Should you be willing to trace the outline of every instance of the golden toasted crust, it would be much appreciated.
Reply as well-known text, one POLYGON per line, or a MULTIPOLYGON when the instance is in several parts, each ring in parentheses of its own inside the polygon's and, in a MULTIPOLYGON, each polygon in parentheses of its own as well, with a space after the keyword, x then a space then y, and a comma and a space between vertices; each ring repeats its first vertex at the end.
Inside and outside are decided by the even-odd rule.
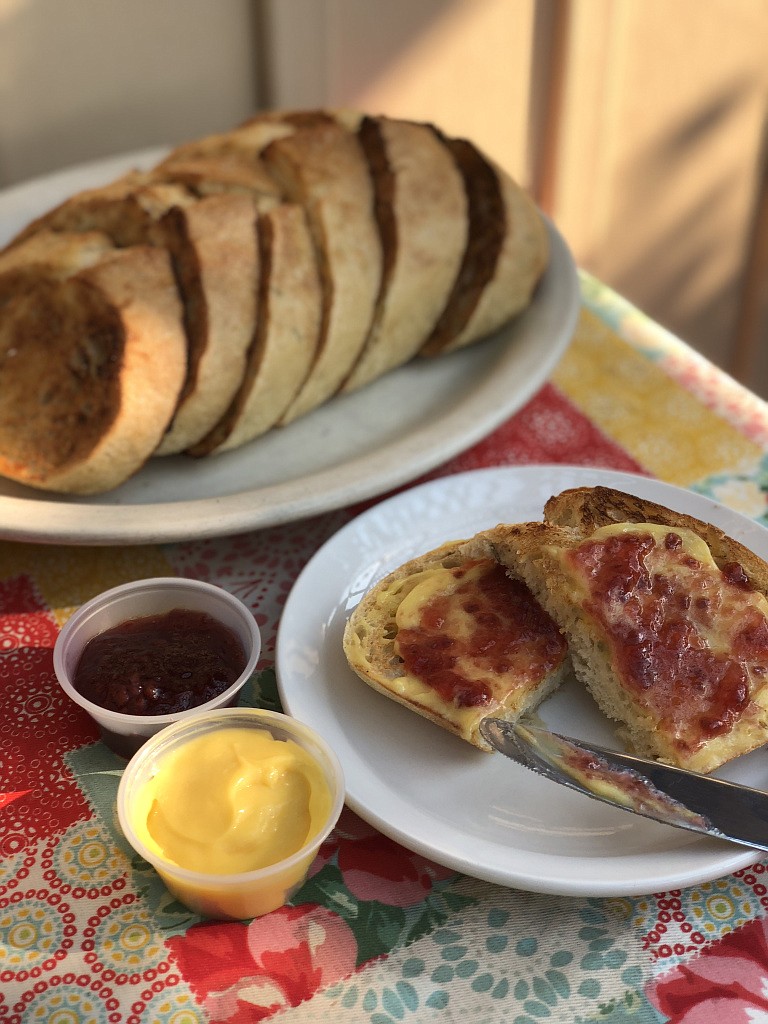
MULTIPOLYGON (((619 524, 658 524, 665 527, 690 530, 706 543, 717 566, 721 569, 739 563, 755 591, 765 596, 768 568, 762 559, 712 525, 629 494, 603 487, 574 489, 553 497, 545 506, 545 522, 500 526, 475 538, 467 548, 470 554, 490 553, 525 580, 542 605, 557 622, 567 637, 577 676, 592 694, 603 713, 620 724, 620 733, 634 752, 707 773, 721 764, 768 742, 768 684, 753 683, 749 703, 724 732, 714 736, 703 731, 696 745, 676 739, 672 720, 686 722, 686 699, 675 698, 676 708, 660 714, 650 701, 652 696, 639 694, 626 685, 597 619, 583 605, 578 582, 564 564, 563 555, 579 546, 602 527, 619 524)), ((698 729, 693 718, 684 728, 698 729)), ((716 689, 712 694, 713 708, 718 700, 716 689)))
POLYGON ((587 535, 604 526, 620 522, 650 523, 691 529, 705 540, 717 564, 721 567, 731 562, 740 562, 755 589, 768 594, 768 566, 763 559, 715 526, 686 514, 674 511, 657 503, 602 486, 591 488, 577 488, 567 490, 549 499, 545 506, 544 517, 550 524, 573 528, 583 535, 587 535))
POLYGON ((229 132, 215 134, 180 145, 164 158, 151 174, 153 179, 182 183, 202 196, 228 191, 244 191, 257 196, 260 202, 270 199, 276 203, 281 199, 279 187, 264 165, 260 155, 263 149, 271 142, 292 133, 295 129, 293 124, 278 117, 260 116, 229 132))
POLYGON ((396 616, 400 602, 420 573, 437 567, 452 568, 467 564, 467 557, 462 553, 464 541, 448 543, 402 565, 368 591, 349 618, 344 632, 343 645, 348 662, 357 675, 375 690, 485 751, 491 749, 479 732, 480 721, 489 714, 511 720, 534 708, 559 685, 571 667, 567 657, 536 686, 520 685, 510 671, 504 691, 499 685, 499 694, 490 705, 469 709, 460 709, 438 697, 435 691, 404 673, 402 660, 395 649, 398 627, 396 616))

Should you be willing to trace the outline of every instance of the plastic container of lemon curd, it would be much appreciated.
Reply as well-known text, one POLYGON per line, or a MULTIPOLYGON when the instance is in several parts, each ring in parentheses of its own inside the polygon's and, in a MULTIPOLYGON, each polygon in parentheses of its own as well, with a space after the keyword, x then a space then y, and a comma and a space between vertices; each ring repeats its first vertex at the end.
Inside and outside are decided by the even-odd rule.
POLYGON ((338 820, 344 801, 344 778, 337 757, 323 739, 309 727, 285 715, 260 709, 232 708, 202 713, 168 727, 147 741, 127 764, 117 793, 117 816, 128 843, 153 866, 174 896, 196 914, 222 920, 241 920, 263 915, 282 906, 303 883, 316 853, 338 820))

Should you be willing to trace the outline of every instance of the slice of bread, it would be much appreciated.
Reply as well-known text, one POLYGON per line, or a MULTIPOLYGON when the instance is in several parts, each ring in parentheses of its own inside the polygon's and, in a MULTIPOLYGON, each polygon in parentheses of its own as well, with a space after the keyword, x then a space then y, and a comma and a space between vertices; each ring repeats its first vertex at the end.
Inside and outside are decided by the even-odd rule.
POLYGON ((31 486, 70 493, 90 494, 116 487, 139 469, 156 448, 173 413, 185 373, 186 347, 181 308, 168 255, 154 247, 125 248, 64 280, 40 274, 34 283, 5 302, 0 323, 0 473, 31 486))
POLYGON ((469 224, 467 243, 461 266, 448 301, 437 323, 421 348, 421 355, 432 356, 458 349, 496 330, 527 307, 549 258, 549 243, 545 223, 531 198, 500 168, 467 140, 448 138, 439 133, 445 144, 450 150, 463 177, 468 200, 469 224))
POLYGON ((298 392, 305 380, 313 361, 319 340, 322 310, 322 294, 313 245, 303 208, 297 205, 285 203, 261 215, 258 222, 260 276, 257 327, 247 357, 247 364, 238 388, 228 408, 209 433, 188 450, 190 455, 201 456, 226 451, 252 440, 276 424, 298 392))
POLYGON ((324 121, 271 143, 264 151, 263 158, 280 185, 287 200, 305 207, 315 246, 323 292, 323 314, 320 339, 312 369, 300 391, 280 421, 287 423, 315 408, 336 393, 350 372, 363 348, 371 326, 382 274, 382 249, 374 213, 374 193, 367 162, 358 138, 334 120, 324 121))
POLYGON ((467 201, 462 177, 449 150, 429 125, 384 118, 364 117, 357 132, 368 161, 375 192, 375 206, 383 252, 383 272, 371 329, 359 358, 344 383, 343 390, 354 390, 413 357, 431 332, 445 306, 460 267, 468 236, 467 201))
POLYGON ((155 454, 168 455, 183 452, 205 437, 224 414, 239 389, 245 370, 248 351, 256 328, 259 267, 257 236, 257 204, 249 193, 232 192, 207 196, 188 206, 171 208, 158 223, 156 238, 170 253, 183 307, 188 349, 186 378, 172 422, 155 454))
POLYGON ((605 487, 572 489, 552 498, 545 507, 545 522, 499 527, 475 539, 469 549, 473 553, 491 553, 524 580, 567 636, 575 671, 604 713, 619 724, 621 735, 634 752, 703 773, 768 742, 768 564, 713 525, 646 500, 605 487))
POLYGON ((184 186, 177 183, 152 180, 149 173, 132 172, 104 186, 79 192, 37 219, 20 233, 11 244, 16 245, 43 230, 50 232, 82 232, 99 231, 109 236, 116 245, 122 247, 147 243, 152 226, 170 207, 190 203, 195 199, 184 186))
POLYGON ((491 558, 471 559, 462 554, 462 543, 453 541, 404 564, 370 589, 349 617, 342 642, 349 665, 372 688, 481 749, 491 750, 478 729, 487 715, 513 720, 534 708, 559 685, 570 669, 566 644, 552 621, 520 581, 512 580, 501 565, 491 558))

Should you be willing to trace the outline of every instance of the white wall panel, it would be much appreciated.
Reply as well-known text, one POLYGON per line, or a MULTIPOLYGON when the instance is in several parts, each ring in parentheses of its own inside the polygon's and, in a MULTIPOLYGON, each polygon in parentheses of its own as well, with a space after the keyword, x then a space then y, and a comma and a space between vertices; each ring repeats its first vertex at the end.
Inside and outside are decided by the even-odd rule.
POLYGON ((175 141, 228 127, 249 115, 257 105, 258 53, 252 0, 0 0, 0 184, 6 184, 88 159, 175 141))

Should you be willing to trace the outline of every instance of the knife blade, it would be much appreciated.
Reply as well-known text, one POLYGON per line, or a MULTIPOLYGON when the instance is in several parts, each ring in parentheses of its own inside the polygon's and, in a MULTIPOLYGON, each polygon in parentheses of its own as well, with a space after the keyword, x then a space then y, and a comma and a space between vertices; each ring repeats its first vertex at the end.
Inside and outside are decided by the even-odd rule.
POLYGON ((727 840, 761 850, 768 850, 768 792, 617 751, 552 732, 528 721, 513 723, 487 717, 480 725, 481 735, 497 750, 514 761, 544 777, 604 803, 680 828, 727 840))

